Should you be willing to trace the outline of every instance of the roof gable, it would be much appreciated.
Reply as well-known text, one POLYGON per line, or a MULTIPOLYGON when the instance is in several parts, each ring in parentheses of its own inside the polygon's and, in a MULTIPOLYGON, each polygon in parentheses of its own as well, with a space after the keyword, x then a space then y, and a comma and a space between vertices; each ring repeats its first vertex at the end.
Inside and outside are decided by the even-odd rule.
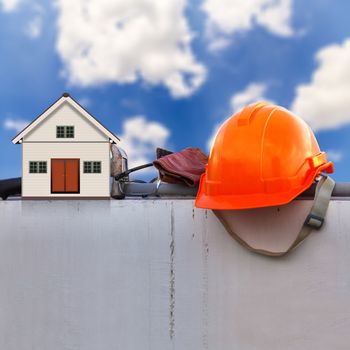
POLYGON ((12 142, 15 144, 20 142, 23 138, 26 135, 32 131, 57 109, 65 103, 69 103, 71 107, 75 109, 95 127, 104 134, 112 141, 116 143, 121 140, 104 126, 85 109, 67 93, 64 93, 61 98, 56 101, 48 108, 21 131, 21 132, 12 139, 12 142))

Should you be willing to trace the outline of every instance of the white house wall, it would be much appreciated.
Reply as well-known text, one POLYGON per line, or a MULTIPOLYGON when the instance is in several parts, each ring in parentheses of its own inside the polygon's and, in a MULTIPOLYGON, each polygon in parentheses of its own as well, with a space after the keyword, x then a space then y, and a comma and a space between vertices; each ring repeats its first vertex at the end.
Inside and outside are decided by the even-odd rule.
POLYGON ((80 158, 80 194, 68 194, 72 197, 109 196, 109 176, 110 172, 109 149, 110 145, 109 142, 99 143, 64 143, 60 144, 54 143, 29 143, 23 142, 23 163, 22 186, 22 197, 40 197, 55 196, 53 197, 67 196, 67 194, 51 194, 51 168, 50 159, 55 158, 80 158), (29 161, 47 161, 47 174, 29 174, 29 161), (101 161, 101 174, 83 174, 83 161, 101 161))
POLYGON ((86 142, 87 141, 91 142, 108 141, 108 137, 99 130, 67 102, 65 102, 28 134, 23 139, 24 142, 31 142, 35 141, 42 142, 48 141, 63 142, 82 141, 86 142), (74 125, 75 129, 75 135, 74 139, 66 139, 62 138, 58 139, 56 137, 56 126, 60 126, 58 125, 67 126, 74 125))

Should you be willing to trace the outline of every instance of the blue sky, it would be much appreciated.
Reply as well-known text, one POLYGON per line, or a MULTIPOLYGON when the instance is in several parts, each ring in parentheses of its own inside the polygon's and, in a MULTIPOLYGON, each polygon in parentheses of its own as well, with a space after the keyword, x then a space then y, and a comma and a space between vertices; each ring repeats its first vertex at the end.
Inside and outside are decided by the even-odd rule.
POLYGON ((335 163, 335 180, 348 181, 350 118, 349 110, 350 94, 350 28, 348 21, 350 2, 345 0, 248 0, 171 0, 165 1, 143 0, 92 0, 88 2, 81 0, 70 1, 0 0, 0 178, 19 176, 21 171, 21 147, 10 142, 20 127, 31 121, 66 90, 104 124, 121 138, 132 165, 152 160, 157 145, 176 150, 195 145, 208 152, 208 143, 218 125, 242 105, 261 99, 272 101, 291 109, 309 123, 315 130, 320 146, 335 163))

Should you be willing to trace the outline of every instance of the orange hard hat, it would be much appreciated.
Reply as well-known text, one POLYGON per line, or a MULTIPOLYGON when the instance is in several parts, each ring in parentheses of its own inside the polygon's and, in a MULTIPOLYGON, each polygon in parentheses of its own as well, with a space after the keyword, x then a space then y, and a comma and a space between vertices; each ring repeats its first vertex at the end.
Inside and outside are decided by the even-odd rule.
POLYGON ((213 143, 205 173, 201 177, 200 185, 195 204, 198 208, 219 209, 242 209, 262 207, 286 204, 292 200, 311 185, 316 177, 322 172, 330 173, 334 171, 332 162, 327 162, 325 153, 321 152, 315 136, 310 128, 303 120, 284 108, 276 105, 261 102, 247 106, 229 118, 220 128, 213 143))

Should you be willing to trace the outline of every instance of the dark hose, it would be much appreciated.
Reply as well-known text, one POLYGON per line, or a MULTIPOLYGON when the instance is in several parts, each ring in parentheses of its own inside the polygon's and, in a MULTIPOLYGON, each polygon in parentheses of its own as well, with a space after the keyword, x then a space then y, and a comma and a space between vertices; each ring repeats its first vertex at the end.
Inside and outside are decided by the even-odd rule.
POLYGON ((135 171, 136 171, 149 167, 153 166, 153 163, 149 163, 142 165, 129 169, 128 170, 121 173, 114 177, 116 178, 113 178, 117 181, 127 176, 131 173, 135 171))
POLYGON ((0 197, 4 200, 5 200, 10 196, 21 195, 21 178, 19 177, 17 178, 12 178, 8 179, 0 180, 0 197))

